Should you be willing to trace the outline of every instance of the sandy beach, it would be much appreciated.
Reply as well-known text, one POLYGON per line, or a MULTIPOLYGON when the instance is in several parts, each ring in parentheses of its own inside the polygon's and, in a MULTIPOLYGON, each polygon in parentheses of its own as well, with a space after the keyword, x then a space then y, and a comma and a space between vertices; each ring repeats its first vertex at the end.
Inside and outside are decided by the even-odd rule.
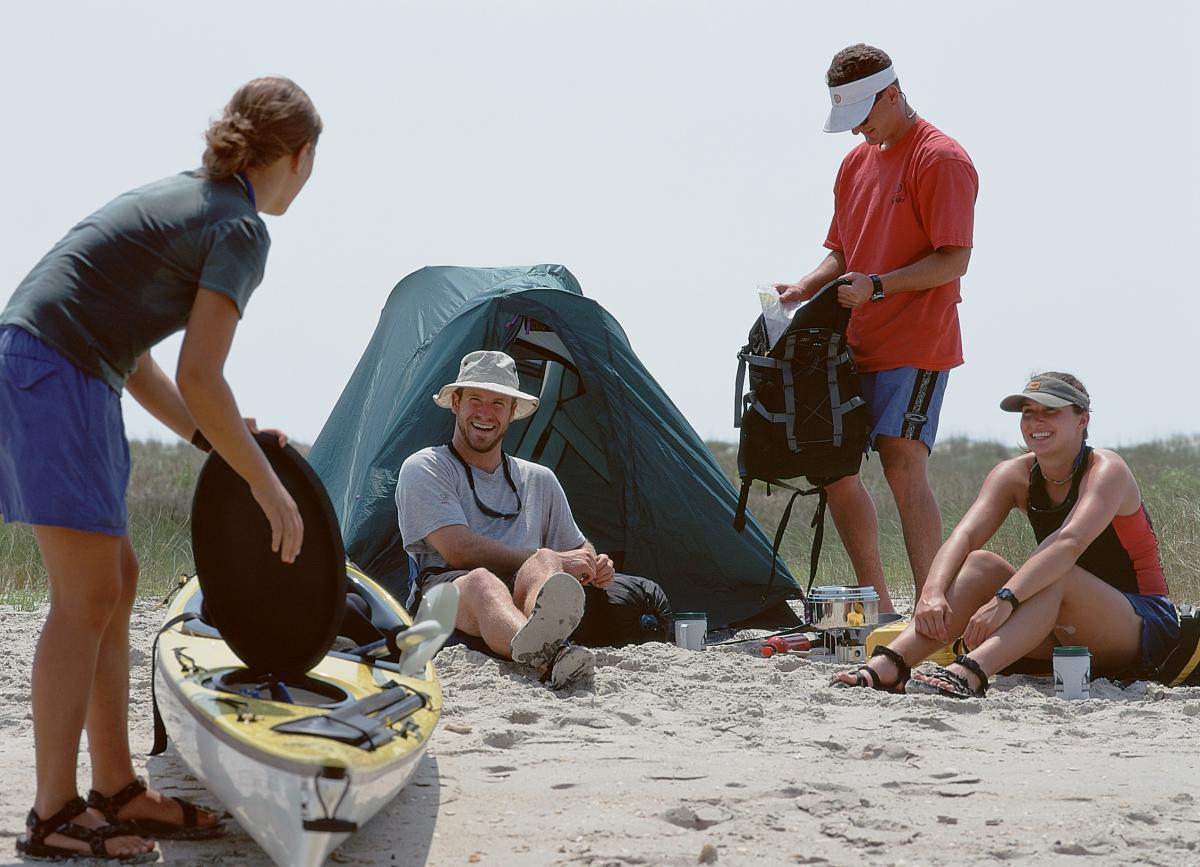
MULTIPOLYGON (((511 665, 456 646, 436 658, 445 693, 445 712, 424 761, 404 793, 333 854, 333 863, 403 865, 666 865, 1058 863, 1200 865, 1200 690, 1095 681, 1088 701, 1059 701, 1046 678, 1001 677, 984 700, 964 701, 827 688, 831 667, 794 656, 761 659, 754 643, 692 652, 661 644, 600 651, 594 685, 564 696, 523 678, 511 665)), ((30 660, 44 611, 0 610, 0 863, 17 863, 11 841, 20 831, 33 794, 33 743, 28 701, 30 660)), ((143 758, 151 743, 150 644, 164 611, 150 602, 135 609, 131 675, 134 748, 143 758)), ((161 844, 163 862, 184 865, 270 865, 258 846, 231 820, 228 836, 218 841, 161 844)), ((155 786, 218 806, 170 751, 163 757, 140 759, 155 786)), ((80 778, 81 792, 88 789, 85 753, 80 778)))

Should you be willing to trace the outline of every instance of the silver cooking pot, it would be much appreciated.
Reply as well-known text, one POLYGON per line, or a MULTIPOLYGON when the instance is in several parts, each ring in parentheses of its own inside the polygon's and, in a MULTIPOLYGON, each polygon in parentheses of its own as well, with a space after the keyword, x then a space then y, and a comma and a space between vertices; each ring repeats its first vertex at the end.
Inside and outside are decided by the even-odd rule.
POLYGON ((866 627, 873 628, 879 624, 879 594, 873 587, 824 586, 813 588, 808 598, 809 622, 813 627, 823 630, 866 627))

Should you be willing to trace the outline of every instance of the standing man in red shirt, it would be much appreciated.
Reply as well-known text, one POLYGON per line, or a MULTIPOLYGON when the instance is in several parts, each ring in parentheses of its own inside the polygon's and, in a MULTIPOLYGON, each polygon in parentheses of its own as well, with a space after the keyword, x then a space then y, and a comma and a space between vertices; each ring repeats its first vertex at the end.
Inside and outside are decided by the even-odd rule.
MULTIPOLYGON (((826 76, 833 104, 824 131, 860 134, 866 139, 844 158, 834 185, 834 216, 824 245, 830 252, 814 270, 794 284, 776 284, 784 302, 805 301, 827 283, 842 276, 853 282, 839 289, 839 302, 852 310, 848 334, 873 420, 869 447, 877 451, 898 509, 918 599, 942 536, 941 515, 926 474, 949 370, 963 363, 959 322, 960 278, 967 270, 973 239, 973 211, 979 183, 974 167, 962 146, 916 114, 902 90, 890 57, 877 48, 858 43, 835 54, 826 76)), ((877 517, 873 502, 857 475, 828 486, 829 507, 860 584, 877 588, 883 612, 892 610, 879 552, 877 517)))

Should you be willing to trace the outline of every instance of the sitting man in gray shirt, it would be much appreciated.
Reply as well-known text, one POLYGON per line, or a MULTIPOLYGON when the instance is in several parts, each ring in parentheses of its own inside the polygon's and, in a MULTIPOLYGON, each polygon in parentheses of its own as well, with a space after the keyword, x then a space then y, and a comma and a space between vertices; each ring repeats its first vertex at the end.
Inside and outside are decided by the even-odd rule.
POLYGON ((555 688, 565 688, 593 673, 595 657, 590 650, 566 642, 584 615, 584 583, 606 588, 614 579, 614 565, 607 555, 597 554, 576 525, 562 487, 550 468, 503 454, 502 442, 511 422, 534 413, 538 398, 520 391, 514 359, 499 351, 476 351, 463 357, 457 380, 443 387, 433 400, 456 415, 451 443, 424 449, 406 459, 399 472, 396 495, 400 530, 407 550, 416 560, 419 571, 407 603, 412 611, 422 593, 438 583, 454 581, 460 594, 456 629, 481 639, 497 654, 529 666, 555 688))

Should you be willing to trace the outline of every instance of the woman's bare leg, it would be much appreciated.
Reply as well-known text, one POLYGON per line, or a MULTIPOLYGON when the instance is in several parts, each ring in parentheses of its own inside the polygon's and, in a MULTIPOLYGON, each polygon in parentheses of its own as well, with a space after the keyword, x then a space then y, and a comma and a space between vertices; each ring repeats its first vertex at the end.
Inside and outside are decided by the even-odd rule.
MULTIPOLYGON (((86 722, 89 750, 92 761, 92 788, 107 796, 115 795, 135 778, 128 733, 129 665, 129 622, 136 595, 139 567, 131 544, 127 536, 122 539, 120 554, 121 582, 117 606, 102 637, 86 722)), ((149 789, 120 810, 118 816, 121 820, 148 819, 183 824, 183 810, 179 803, 153 789, 149 789)), ((198 808, 197 822, 200 827, 218 824, 220 817, 209 811, 198 808)))
MULTIPOLYGON (((1047 636, 1053 634, 1060 643, 1088 646, 1096 669, 1120 671, 1136 663, 1140 649, 1141 619, 1122 593, 1077 565, 1060 579, 1021 604, 1011 617, 978 647, 970 650, 969 656, 990 676, 1023 657, 1044 655, 1047 636)), ((954 664, 947 668, 967 678, 968 682, 977 686, 977 678, 960 665, 954 664)))
POLYGON ((134 774, 128 739, 129 657, 129 622, 138 579, 138 565, 128 537, 123 537, 119 552, 120 582, 114 611, 102 636, 87 714, 86 727, 92 763, 92 787, 103 793, 113 793, 132 781, 134 774))
MULTIPOLYGON (((36 648, 33 667, 32 697, 37 777, 37 791, 34 808, 40 817, 49 817, 77 794, 76 770, 81 734, 89 712, 105 633, 120 606, 122 538, 55 527, 35 526, 35 534, 49 577, 51 608, 36 648)), ((153 849, 153 844, 140 838, 123 836, 112 838, 107 845, 110 854, 132 854, 153 849)), ((45 841, 50 845, 87 850, 87 843, 52 834, 45 841)), ((104 824, 103 818, 88 812, 75 820, 79 825, 98 827, 104 824)), ((127 682, 127 645, 123 654, 127 682)))
MULTIPOLYGON (((978 550, 968 556, 962 568, 946 592, 946 598, 951 610, 949 631, 952 636, 961 635, 971 617, 1015 572, 1014 567, 1001 557, 988 551, 978 550)), ((915 665, 943 645, 941 641, 921 635, 916 629, 915 624, 911 624, 888 646, 903 657, 908 665, 915 665)), ((876 675, 878 685, 885 687, 894 685, 899 675, 897 664, 883 655, 870 659, 869 667, 876 675)), ((855 681, 853 674, 844 672, 835 676, 834 681, 853 685, 855 681)))
POLYGON ((1026 601, 1002 626, 969 655, 990 675, 1028 654, 1042 643, 1046 635, 1053 633, 1060 643, 1083 645, 1089 647, 1095 667, 1102 670, 1120 670, 1135 664, 1140 649, 1141 619, 1122 593, 1077 565, 1061 579, 1026 601))

